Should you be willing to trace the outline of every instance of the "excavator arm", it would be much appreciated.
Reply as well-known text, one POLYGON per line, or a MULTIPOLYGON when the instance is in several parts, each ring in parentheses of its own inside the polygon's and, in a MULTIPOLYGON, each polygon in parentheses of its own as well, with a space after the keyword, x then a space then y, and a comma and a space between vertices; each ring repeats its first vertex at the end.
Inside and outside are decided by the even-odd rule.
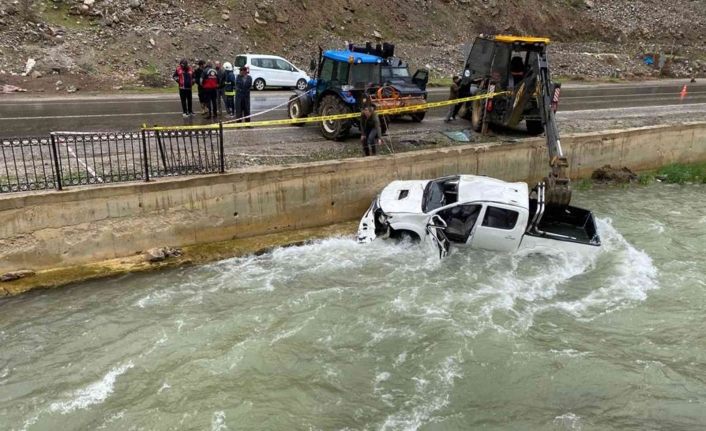
POLYGON ((571 199, 571 189, 570 180, 566 174, 568 163, 561 146, 559 134, 555 118, 555 114, 559 85, 551 82, 545 48, 531 52, 526 76, 515 95, 513 109, 510 113, 509 123, 515 124, 521 120, 524 109, 530 97, 535 96, 540 118, 544 128, 549 159, 550 171, 543 181, 545 188, 544 194, 547 205, 568 206, 571 199))
POLYGON ((571 199, 571 187, 570 180, 566 174, 568 163, 561 146, 559 134, 555 118, 555 110, 552 105, 555 92, 558 88, 551 82, 546 53, 543 49, 534 56, 534 66, 536 73, 536 85, 537 101, 541 119, 545 129, 546 141, 549 158, 550 171, 544 179, 545 187, 545 200, 547 205, 568 206, 571 199))

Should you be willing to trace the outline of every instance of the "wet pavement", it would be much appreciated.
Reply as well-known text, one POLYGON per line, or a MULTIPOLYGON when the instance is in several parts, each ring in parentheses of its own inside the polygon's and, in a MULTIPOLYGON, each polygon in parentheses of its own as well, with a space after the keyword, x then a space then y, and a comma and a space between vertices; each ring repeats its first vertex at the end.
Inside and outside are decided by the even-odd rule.
MULTIPOLYGON (((112 95, 83 95, 72 97, 28 96, 0 96, 0 136, 25 136, 46 134, 52 131, 77 131, 138 130, 143 124, 153 125, 205 124, 206 120, 200 117, 183 120, 177 94, 141 95, 116 94, 112 95)), ((564 85, 559 107, 559 111, 570 111, 628 107, 675 105, 706 103, 706 83, 700 82, 692 84, 684 80, 650 83, 581 85, 564 85), (683 99, 680 94, 684 84, 687 84, 687 95, 683 99)), ((256 117, 261 120, 286 118, 286 102, 293 93, 289 91, 267 91, 259 93, 252 93, 252 113, 273 110, 256 117)), ((444 100, 449 96, 446 88, 432 88, 428 99, 433 102, 444 100)), ((439 109, 429 113, 428 118, 442 118, 447 110, 439 109)))

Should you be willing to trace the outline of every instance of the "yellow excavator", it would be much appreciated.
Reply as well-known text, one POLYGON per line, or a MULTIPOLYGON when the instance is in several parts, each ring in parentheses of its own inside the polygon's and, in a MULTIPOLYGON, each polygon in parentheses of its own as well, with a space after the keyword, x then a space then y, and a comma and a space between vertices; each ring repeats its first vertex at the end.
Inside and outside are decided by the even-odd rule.
POLYGON ((474 130, 485 133, 489 124, 494 124, 515 129, 524 120, 528 133, 536 135, 545 133, 551 171, 544 180, 544 197, 547 205, 567 207, 571 199, 571 190, 570 181, 566 173, 568 162, 563 153, 555 120, 555 114, 558 104, 560 92, 560 84, 551 81, 547 57, 547 46, 550 42, 549 38, 539 37, 500 35, 487 35, 481 34, 475 40, 465 62, 459 92, 461 97, 494 92, 506 92, 505 95, 470 103, 467 110, 474 130))

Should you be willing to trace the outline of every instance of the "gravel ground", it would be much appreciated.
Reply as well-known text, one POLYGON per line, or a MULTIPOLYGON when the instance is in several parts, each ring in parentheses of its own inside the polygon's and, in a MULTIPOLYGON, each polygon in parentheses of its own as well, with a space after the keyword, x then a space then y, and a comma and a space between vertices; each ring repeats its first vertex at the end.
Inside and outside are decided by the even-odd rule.
MULTIPOLYGON (((265 165, 279 165, 313 161, 340 159, 362 156, 358 135, 354 133, 344 142, 327 141, 319 136, 315 125, 295 132, 277 130, 266 133, 261 130, 252 130, 253 138, 234 133, 226 134, 226 151, 229 168, 265 165)), ((560 112, 557 119, 561 135, 573 133, 631 128, 645 126, 702 121, 706 118, 706 104, 691 104, 693 105, 626 108, 560 112)), ((457 142, 447 137, 443 132, 468 131, 470 123, 464 120, 444 124, 440 118, 431 118, 420 125, 402 121, 393 123, 379 154, 399 153, 409 151, 472 144, 482 145, 497 142, 515 142, 529 137, 524 130, 492 130, 487 137, 472 133, 470 142, 457 142)))

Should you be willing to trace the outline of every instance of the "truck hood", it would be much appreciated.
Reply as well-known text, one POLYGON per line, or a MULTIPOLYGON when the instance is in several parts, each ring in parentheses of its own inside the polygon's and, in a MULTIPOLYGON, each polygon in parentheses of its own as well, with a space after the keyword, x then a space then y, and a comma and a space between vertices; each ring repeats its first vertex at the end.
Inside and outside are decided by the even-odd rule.
POLYGON ((425 188, 429 182, 428 180, 418 181, 394 181, 384 188, 380 194, 379 205, 386 214, 403 212, 404 213, 422 213, 422 201, 425 188))

